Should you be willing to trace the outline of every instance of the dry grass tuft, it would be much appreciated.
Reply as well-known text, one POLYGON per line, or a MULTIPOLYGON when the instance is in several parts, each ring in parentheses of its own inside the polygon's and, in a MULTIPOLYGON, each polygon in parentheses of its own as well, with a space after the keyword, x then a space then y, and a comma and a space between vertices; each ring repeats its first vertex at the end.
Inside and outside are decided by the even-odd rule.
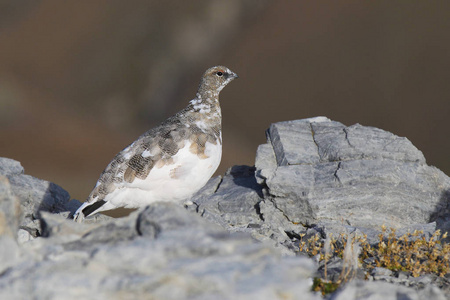
POLYGON ((377 245, 372 245, 368 243, 366 235, 361 236, 341 234, 336 238, 329 236, 323 242, 317 233, 304 242, 302 234, 299 245, 300 251, 312 257, 320 254, 320 261, 324 261, 324 278, 315 278, 313 287, 314 291, 321 291, 323 295, 333 292, 342 284, 354 278, 359 265, 363 266, 365 270, 370 270, 376 267, 381 267, 396 271, 408 272, 414 277, 432 273, 442 277, 450 272, 450 244, 441 241, 447 237, 447 233, 441 234, 439 229, 427 240, 422 231, 415 231, 397 238, 395 228, 388 230, 383 224, 377 245), (343 267, 339 279, 334 282, 327 280, 327 262, 335 256, 343 259, 343 267))

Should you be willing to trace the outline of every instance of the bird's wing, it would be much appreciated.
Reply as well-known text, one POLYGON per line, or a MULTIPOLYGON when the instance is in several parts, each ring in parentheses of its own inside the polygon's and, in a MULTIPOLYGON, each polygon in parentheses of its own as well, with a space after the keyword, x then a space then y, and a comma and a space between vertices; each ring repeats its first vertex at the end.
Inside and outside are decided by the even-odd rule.
POLYGON ((177 153, 180 148, 184 147, 185 141, 189 134, 189 128, 186 126, 180 126, 181 123, 173 122, 167 124, 163 124, 147 132, 141 136, 134 142, 118 153, 105 169, 100 176, 95 187, 89 196, 87 202, 92 203, 97 201, 101 201, 110 193, 119 188, 130 186, 136 178, 144 180, 155 166, 169 162, 171 157, 177 153))

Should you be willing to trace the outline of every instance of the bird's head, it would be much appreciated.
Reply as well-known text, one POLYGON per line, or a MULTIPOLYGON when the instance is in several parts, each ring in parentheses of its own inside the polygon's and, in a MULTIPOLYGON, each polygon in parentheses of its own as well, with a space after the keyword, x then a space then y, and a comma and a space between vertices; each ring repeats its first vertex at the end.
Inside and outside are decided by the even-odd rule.
POLYGON ((236 78, 238 78, 238 75, 225 66, 215 66, 208 69, 203 75, 200 85, 199 90, 204 92, 209 91, 213 92, 218 94, 227 84, 236 78))

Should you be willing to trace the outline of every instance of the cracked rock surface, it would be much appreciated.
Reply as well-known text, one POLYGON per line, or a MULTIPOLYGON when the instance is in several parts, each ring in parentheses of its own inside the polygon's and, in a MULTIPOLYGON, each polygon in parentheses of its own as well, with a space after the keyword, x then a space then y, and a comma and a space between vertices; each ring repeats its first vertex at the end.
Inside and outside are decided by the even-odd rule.
MULTIPOLYGON (((100 215, 82 224, 76 223, 67 218, 81 203, 70 199, 69 194, 59 186, 24 174, 20 163, 10 159, 0 158, 0 299, 205 299, 280 299, 285 298, 320 299, 319 295, 311 291, 311 278, 315 271, 314 262, 306 257, 284 257, 279 250, 266 243, 258 243, 247 234, 231 234, 221 227, 178 205, 167 203, 157 203, 122 219, 114 219, 100 215)), ((234 221, 239 220, 239 216, 235 216, 234 221)))
MULTIPOLYGON (((379 129, 359 125, 347 126, 323 117, 275 123, 267 131, 267 143, 259 146, 254 166, 234 166, 222 177, 214 177, 190 200, 193 204, 184 208, 176 204, 156 203, 125 218, 113 219, 99 214, 80 225, 68 219, 81 203, 71 199, 68 193, 57 185, 25 174, 20 162, 0 157, 0 299, 7 299, 57 299, 250 299, 322 299, 320 295, 311 291, 312 278, 323 272, 321 264, 298 253, 299 240, 317 234, 324 238, 330 234, 348 233, 367 234, 369 242, 376 242, 382 225, 396 228, 399 235, 419 229, 428 237, 437 229, 450 232, 450 179, 436 168, 427 165, 421 152, 408 140, 379 129)), ((328 297, 332 299, 388 298, 393 299, 447 299, 450 295, 449 278, 426 275, 414 278, 405 273, 376 268, 370 275, 373 281, 362 281, 364 273, 328 297)), ((329 272, 340 273, 342 262, 338 258, 329 268, 329 272)))
POLYGON ((376 241, 382 225, 395 228, 401 234, 418 228, 429 234, 440 228, 442 232, 450 231, 450 178, 436 168, 426 164, 424 156, 409 140, 376 128, 359 125, 346 126, 323 117, 274 123, 267 131, 267 143, 259 146, 256 155, 255 167, 233 166, 222 179, 214 178, 191 200, 196 204, 198 212, 233 231, 248 231, 261 241, 269 238, 291 250, 295 250, 299 235, 311 229, 322 234, 362 232, 368 234, 369 241, 376 241))

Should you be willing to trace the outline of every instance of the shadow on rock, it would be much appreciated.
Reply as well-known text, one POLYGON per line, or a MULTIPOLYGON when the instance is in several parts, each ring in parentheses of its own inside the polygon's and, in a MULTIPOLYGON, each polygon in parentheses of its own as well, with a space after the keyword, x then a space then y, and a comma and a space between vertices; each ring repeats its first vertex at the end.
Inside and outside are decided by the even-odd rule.
MULTIPOLYGON (((441 233, 450 232, 450 189, 449 189, 442 192, 440 198, 439 202, 437 203, 436 208, 430 218, 430 222, 436 222, 436 229, 441 230, 441 233)), ((450 242, 450 237, 447 237, 446 242, 450 242)))
POLYGON ((263 198, 263 191, 262 193, 263 186, 257 183, 255 175, 256 167, 252 166, 241 165, 237 165, 230 168, 227 173, 232 176, 233 182, 237 185, 245 188, 249 188, 253 190, 257 193, 259 197, 263 198))

